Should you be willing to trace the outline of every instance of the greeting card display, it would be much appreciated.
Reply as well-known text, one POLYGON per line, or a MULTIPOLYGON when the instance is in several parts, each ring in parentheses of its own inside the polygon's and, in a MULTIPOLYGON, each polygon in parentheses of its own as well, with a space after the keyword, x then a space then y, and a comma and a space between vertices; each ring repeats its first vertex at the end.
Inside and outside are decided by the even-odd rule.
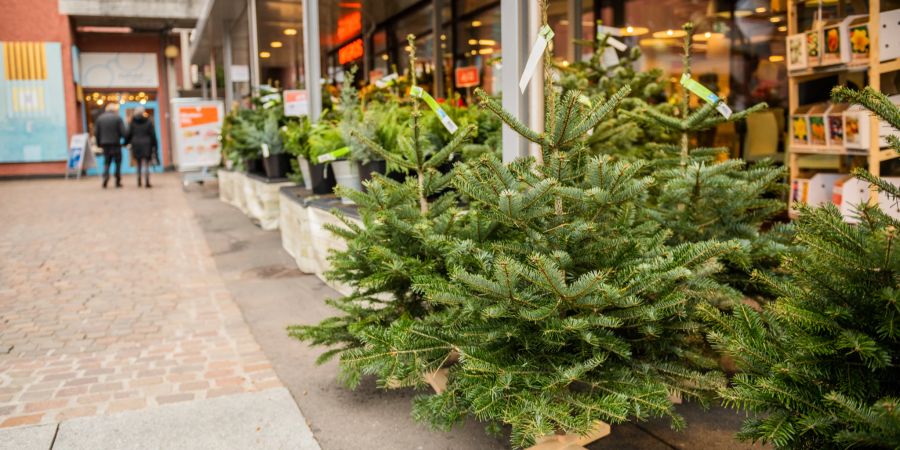
POLYGON ((851 20, 848 27, 849 31, 849 39, 852 63, 867 63, 869 59, 869 49, 870 41, 868 17, 862 16, 851 20))
POLYGON ((792 144, 795 146, 807 146, 810 144, 809 137, 810 133, 809 118, 808 112, 813 107, 810 105, 805 105, 797 108, 791 115, 792 144))
POLYGON ((809 128, 809 145, 822 147, 826 146, 827 141, 825 121, 825 117, 829 109, 830 105, 826 103, 813 105, 809 110, 807 116, 807 121, 809 128))
POLYGON ((879 34, 879 57, 881 61, 889 61, 900 57, 900 9, 880 13, 879 34))
POLYGON ((825 116, 826 134, 826 145, 829 147, 844 147, 844 140, 843 117, 845 111, 849 108, 849 104, 842 103, 838 103, 831 106, 825 116))
POLYGON ((805 33, 801 33, 787 36, 786 40, 786 44, 788 56, 787 61, 788 70, 798 70, 808 68, 807 42, 805 33))
POLYGON ((822 28, 815 28, 805 32, 807 49, 808 63, 808 67, 815 67, 821 65, 822 61, 821 59, 822 55, 822 28))

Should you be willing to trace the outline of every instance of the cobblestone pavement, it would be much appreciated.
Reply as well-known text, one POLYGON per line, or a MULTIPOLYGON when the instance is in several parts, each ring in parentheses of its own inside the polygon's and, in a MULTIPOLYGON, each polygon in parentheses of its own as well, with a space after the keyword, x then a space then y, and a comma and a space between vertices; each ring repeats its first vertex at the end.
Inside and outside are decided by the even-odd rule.
POLYGON ((79 180, 0 181, 0 427, 57 422, 75 417, 99 415, 282 386, 219 276, 202 233, 184 197, 177 175, 156 175, 154 189, 136 189, 132 177, 125 177, 126 188, 101 190, 97 178, 79 180))

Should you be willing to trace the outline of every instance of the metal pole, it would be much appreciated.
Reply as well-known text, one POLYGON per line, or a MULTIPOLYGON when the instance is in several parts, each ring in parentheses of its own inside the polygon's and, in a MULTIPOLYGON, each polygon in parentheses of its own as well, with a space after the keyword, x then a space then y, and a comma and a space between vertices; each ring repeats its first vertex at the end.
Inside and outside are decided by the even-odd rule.
POLYGON ((193 88, 191 81, 190 42, 189 37, 189 31, 185 30, 179 31, 180 37, 180 56, 182 85, 184 90, 189 90, 193 88))
MULTIPOLYGON (((525 64, 527 57, 526 39, 528 35, 526 27, 528 22, 527 9, 527 2, 519 0, 501 0, 501 40, 503 44, 501 53, 502 59, 501 79, 502 101, 503 108, 524 123, 528 123, 528 96, 519 94, 518 81, 525 64)), ((528 155, 528 148, 526 139, 504 124, 502 130, 502 158, 505 163, 528 155)))
POLYGON ((249 29, 250 63, 251 95, 258 95, 260 84, 259 50, 258 39, 256 0, 247 0, 249 29))
POLYGON ((443 0, 432 0, 432 6, 433 10, 432 19, 432 28, 434 63, 434 97, 446 97, 444 85, 444 61, 442 43, 440 37, 443 33, 442 21, 443 4, 443 0))
POLYGON ((224 112, 228 113, 234 100, 234 91, 231 70, 233 64, 232 43, 229 24, 223 22, 222 31, 223 66, 224 82, 224 112))
MULTIPOLYGON (((531 129, 540 133, 544 131, 544 64, 547 62, 542 59, 534 76, 529 84, 526 92, 528 108, 528 124, 531 129)), ((537 0, 528 0, 527 23, 527 29, 528 43, 532 43, 537 39, 539 30, 541 26, 541 18, 542 12, 538 4, 537 0)), ((537 143, 529 142, 529 151, 530 155, 536 158, 538 162, 543 163, 543 157, 540 146, 537 143)), ((549 45, 552 47, 552 41, 549 45)))
POLYGON ((568 50, 570 61, 575 62, 580 61, 581 57, 581 45, 575 42, 575 41, 583 38, 582 13, 583 4, 582 0, 568 0, 568 14, 569 28, 570 32, 568 42, 568 50))
POLYGON ((201 95, 204 99, 208 99, 208 91, 206 77, 206 70, 205 66, 201 72, 201 95))
POLYGON ((213 100, 218 99, 217 90, 217 81, 215 51, 215 47, 211 45, 210 52, 210 95, 213 100))
POLYGON ((321 78, 321 60, 320 53, 318 0, 303 0, 302 5, 303 9, 304 57, 306 80, 306 86, 310 121, 314 123, 318 120, 322 106, 322 98, 320 82, 321 78))

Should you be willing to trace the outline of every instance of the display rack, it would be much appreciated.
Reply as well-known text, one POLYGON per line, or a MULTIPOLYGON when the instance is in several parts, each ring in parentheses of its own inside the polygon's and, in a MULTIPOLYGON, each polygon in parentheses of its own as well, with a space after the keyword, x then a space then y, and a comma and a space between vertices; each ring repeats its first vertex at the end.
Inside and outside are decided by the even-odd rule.
MULTIPOLYGON (((849 63, 820 67, 816 67, 795 71, 789 71, 789 114, 799 108, 799 86, 803 83, 825 77, 839 75, 840 81, 844 83, 844 76, 851 73, 866 71, 868 85, 881 92, 881 74, 900 70, 900 58, 884 62, 880 61, 879 51, 881 0, 868 0, 869 57, 867 62, 859 63, 849 63)), ((896 151, 890 149, 882 150, 879 144, 879 120, 872 114, 869 121, 869 150, 842 149, 827 148, 812 146, 794 146, 790 136, 786 140, 788 147, 789 186, 793 188, 794 180, 798 179, 800 170, 798 159, 803 155, 867 156, 867 168, 874 176, 880 176, 880 163, 900 156, 896 151)), ((788 35, 799 34, 797 15, 797 4, 805 0, 789 0, 788 5, 788 35)), ((874 203, 878 201, 877 189, 871 188, 869 202, 874 203)), ((792 204, 793 196, 788 194, 788 211, 793 211, 792 204)), ((819 5, 820 10, 824 1, 820 0, 819 5)), ((788 121, 789 127, 792 126, 792 121, 788 121)))

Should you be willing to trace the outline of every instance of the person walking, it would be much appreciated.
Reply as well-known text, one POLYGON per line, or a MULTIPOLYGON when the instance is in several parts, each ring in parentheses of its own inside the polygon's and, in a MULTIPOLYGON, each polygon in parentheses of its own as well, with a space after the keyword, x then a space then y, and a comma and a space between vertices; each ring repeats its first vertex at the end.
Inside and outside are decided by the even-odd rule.
POLYGON ((133 112, 133 116, 128 128, 127 139, 125 140, 131 144, 132 155, 136 163, 137 173, 137 184, 140 188, 142 184, 141 176, 144 169, 145 183, 146 188, 151 188, 150 179, 150 168, 153 160, 159 161, 157 153, 158 144, 154 125, 145 112, 144 107, 136 107, 133 112))
POLYGON ((94 131, 96 143, 103 149, 103 154, 105 163, 102 187, 106 189, 109 179, 110 166, 114 161, 116 165, 115 171, 116 187, 118 188, 122 187, 121 180, 121 174, 122 152, 121 154, 122 139, 126 137, 126 131, 124 123, 118 113, 118 103, 111 103, 106 106, 104 113, 100 114, 96 120, 94 126, 94 131))

